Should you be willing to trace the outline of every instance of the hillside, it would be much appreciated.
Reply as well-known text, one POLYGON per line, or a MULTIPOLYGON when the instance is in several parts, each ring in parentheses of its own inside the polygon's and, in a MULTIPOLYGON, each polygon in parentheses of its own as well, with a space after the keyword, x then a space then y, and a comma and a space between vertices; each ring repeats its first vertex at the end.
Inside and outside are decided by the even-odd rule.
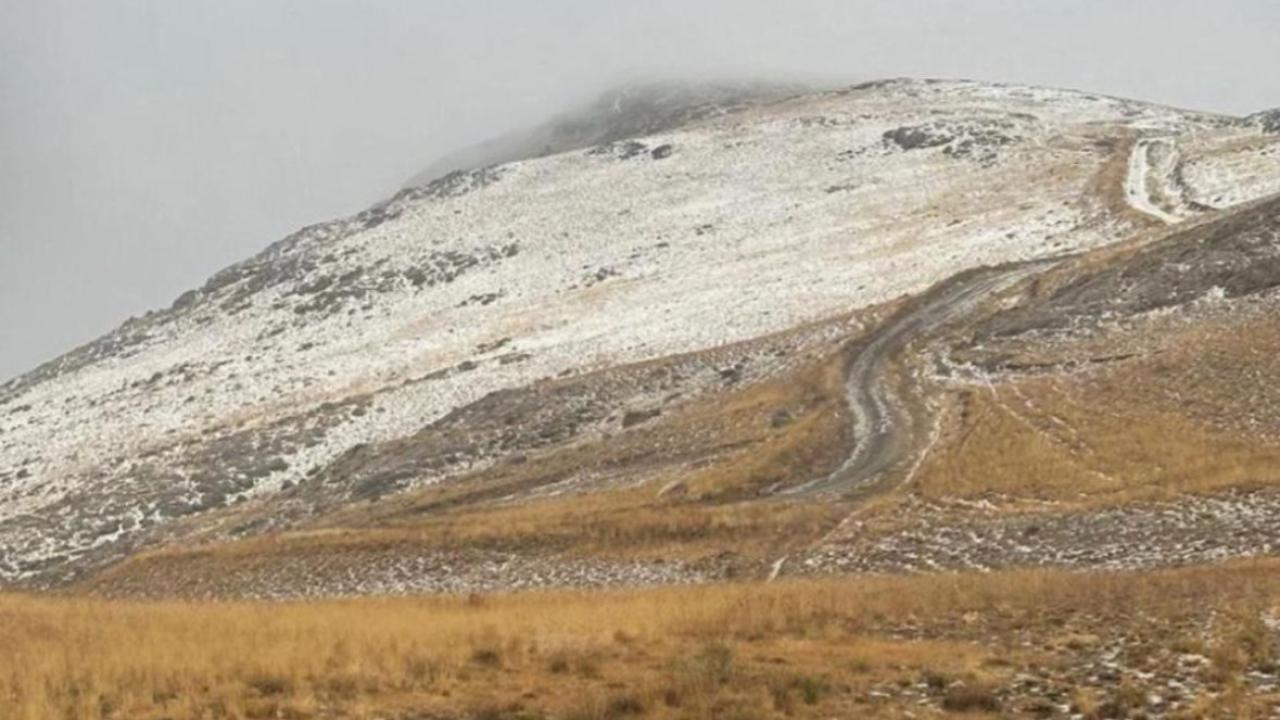
POLYGON ((1265 124, 1076 92, 960 81, 894 80, 796 96, 770 95, 715 111, 663 114, 656 133, 446 175, 408 189, 358 215, 302 229, 157 311, 0 387, 0 582, 17 587, 80 587, 113 594, 274 597, 574 585, 628 585, 876 569, 1064 564, 1142 567, 1258 553, 1271 508, 1268 468, 1273 467, 1270 303, 1280 140, 1265 124), (1123 303, 1145 272, 1154 291, 1123 303), (1114 543, 1097 550, 1080 533, 1114 543), (976 537, 974 550, 946 539, 976 537))

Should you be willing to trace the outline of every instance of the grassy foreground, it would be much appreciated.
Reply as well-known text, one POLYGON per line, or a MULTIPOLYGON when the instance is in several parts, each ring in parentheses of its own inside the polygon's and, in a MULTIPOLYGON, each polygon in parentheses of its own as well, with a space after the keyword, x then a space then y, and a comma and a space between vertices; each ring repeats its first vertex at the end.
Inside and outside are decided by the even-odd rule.
MULTIPOLYGON (((1252 669, 1272 667, 1275 640, 1263 621, 1280 600, 1280 561, 1138 574, 1078 574, 1038 572, 800 581, 604 592, 563 592, 463 598, 382 599, 300 603, 147 603, 0 595, 0 717, 12 720, 63 718, 485 718, 668 718, 899 717, 965 713, 998 717, 1047 713, 1003 691, 1027 668, 1057 667, 1066 674, 1117 637, 1136 640, 1152 658, 1170 652, 1206 658, 1198 673, 1204 689, 1184 717, 1262 717, 1268 699, 1245 690, 1241 680, 1252 669), (924 697, 899 702, 895 692, 920 687, 924 697)), ((1122 717, 1126 706, 1140 704, 1143 691, 1127 681, 1091 686, 1084 676, 1062 702, 1086 717, 1122 717)))

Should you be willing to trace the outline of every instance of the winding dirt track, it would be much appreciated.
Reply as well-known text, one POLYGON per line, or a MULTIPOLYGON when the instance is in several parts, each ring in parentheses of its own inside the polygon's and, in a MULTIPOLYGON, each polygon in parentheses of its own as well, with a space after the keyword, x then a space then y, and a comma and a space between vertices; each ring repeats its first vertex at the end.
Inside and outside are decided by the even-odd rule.
POLYGON ((1166 225, 1176 224, 1193 216, 1205 208, 1198 208, 1188 203, 1176 172, 1179 150, 1176 138, 1166 136, 1140 137, 1134 144, 1130 154, 1124 189, 1125 199, 1130 207, 1166 225))
MULTIPOLYGON (((942 326, 971 312, 982 299, 1026 277, 1043 271, 1060 262, 1063 258, 1052 258, 989 268, 981 268, 958 275, 933 288, 907 308, 888 320, 869 336, 853 347, 845 387, 847 405, 854 417, 856 440, 851 452, 838 469, 828 474, 784 491, 784 495, 827 493, 858 494, 878 489, 882 479, 914 458, 922 442, 918 419, 912 416, 910 406, 923 398, 903 397, 895 387, 895 364, 914 341, 925 338, 942 326)), ((907 394, 920 390, 914 381, 906 380, 907 394)))
MULTIPOLYGON (((849 455, 837 470, 780 493, 785 496, 824 493, 859 495, 879 490, 889 472, 902 468, 920 452, 923 445, 918 418, 913 415, 910 407, 923 405, 922 398, 909 395, 922 394, 917 381, 906 377, 900 379, 907 396, 901 396, 895 385, 894 365, 914 341, 925 338, 942 326, 971 312, 981 299, 1031 275, 1045 271, 1065 258, 1058 257, 972 270, 956 276, 934 287, 853 347, 846 380, 846 403, 854 418, 855 443, 849 455)), ((1140 138, 1132 148, 1122 193, 1130 207, 1167 225, 1185 219, 1162 208, 1152 196, 1148 183, 1153 180, 1169 185, 1169 177, 1152 177, 1151 151, 1155 146, 1173 143, 1168 137, 1140 138)))

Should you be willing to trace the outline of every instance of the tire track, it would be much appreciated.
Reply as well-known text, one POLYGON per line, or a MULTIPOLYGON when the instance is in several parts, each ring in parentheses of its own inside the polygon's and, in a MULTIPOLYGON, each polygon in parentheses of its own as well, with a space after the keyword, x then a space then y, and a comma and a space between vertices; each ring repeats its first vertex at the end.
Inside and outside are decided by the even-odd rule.
POLYGON ((1175 214, 1179 211, 1185 211, 1185 207, 1175 207, 1173 212, 1166 210, 1152 192, 1150 186, 1153 180, 1160 182, 1164 189, 1162 195, 1169 198, 1181 198, 1181 193, 1172 179, 1172 169, 1177 163, 1177 149, 1174 139, 1167 137, 1147 137, 1136 140, 1130 155, 1124 189, 1125 200, 1130 207, 1165 224, 1175 224, 1185 219, 1185 215, 1175 214), (1162 148, 1169 154, 1161 165, 1165 167, 1154 175, 1152 171, 1158 169, 1153 161, 1153 153, 1162 148))
POLYGON ((971 271, 958 275, 929 291, 910 307, 887 321, 854 349, 845 384, 846 401, 854 419, 855 443, 848 456, 835 471, 779 493, 788 496, 822 493, 864 493, 876 490, 884 476, 914 457, 922 439, 909 405, 923 398, 901 397, 894 387, 894 363, 912 342, 969 313, 985 298, 1024 278, 1057 264, 1062 258, 1051 258, 971 271))

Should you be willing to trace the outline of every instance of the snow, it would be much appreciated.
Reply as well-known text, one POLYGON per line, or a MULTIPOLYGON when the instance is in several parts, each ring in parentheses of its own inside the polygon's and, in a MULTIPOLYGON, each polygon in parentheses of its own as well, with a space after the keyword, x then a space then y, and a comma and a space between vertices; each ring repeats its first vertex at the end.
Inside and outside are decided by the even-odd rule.
POLYGON ((1190 199, 1211 208, 1225 208, 1269 195, 1280 193, 1280 135, 1263 135, 1253 129, 1230 134, 1219 134, 1197 137, 1190 143, 1189 156, 1182 165, 1182 175, 1190 190, 1190 199))

